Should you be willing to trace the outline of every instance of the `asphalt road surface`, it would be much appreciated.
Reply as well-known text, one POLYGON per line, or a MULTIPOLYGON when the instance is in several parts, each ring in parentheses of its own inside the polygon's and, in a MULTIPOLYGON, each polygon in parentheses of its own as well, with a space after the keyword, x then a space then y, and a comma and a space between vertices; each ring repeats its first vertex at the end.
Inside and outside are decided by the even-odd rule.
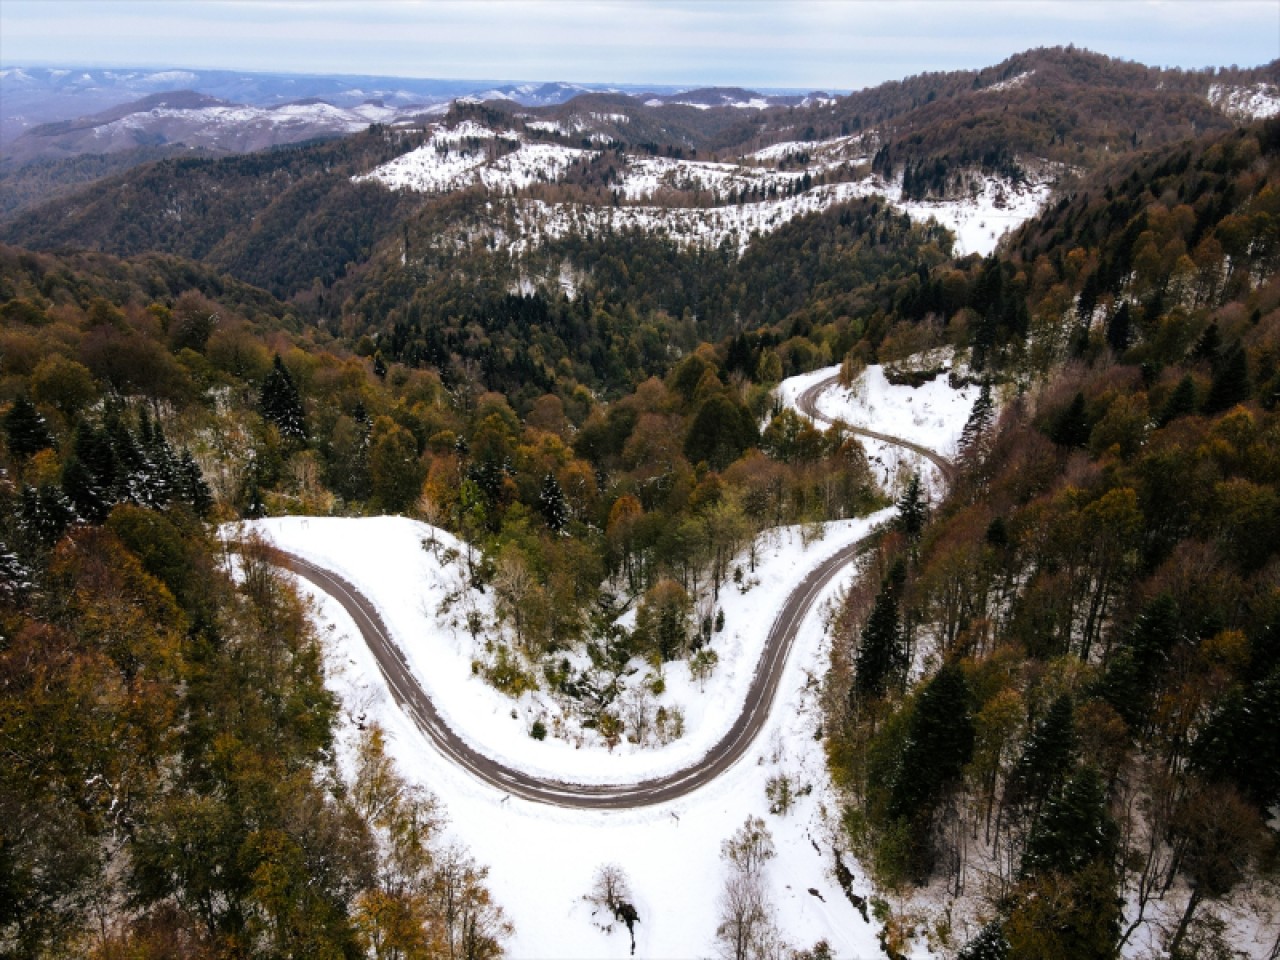
MULTIPOLYGON (((375 658, 394 699, 445 757, 500 791, 532 801, 566 807, 597 809, 626 809, 663 803, 682 797, 711 782, 745 755, 768 720, 797 631, 823 588, 846 567, 871 538, 866 537, 840 550, 816 566, 789 596, 773 623, 741 712, 726 735, 698 762, 671 774, 637 782, 617 784, 581 784, 534 776, 503 764, 475 749, 448 726, 415 678, 373 603, 347 581, 330 571, 294 555, 277 550, 278 563, 333 597, 351 616, 375 658)), ((849 430, 906 447, 932 460, 949 479, 952 465, 936 453, 911 442, 850 426, 849 430)), ((816 419, 827 420, 813 409, 817 395, 836 380, 832 378, 806 390, 798 400, 801 411, 816 419)))

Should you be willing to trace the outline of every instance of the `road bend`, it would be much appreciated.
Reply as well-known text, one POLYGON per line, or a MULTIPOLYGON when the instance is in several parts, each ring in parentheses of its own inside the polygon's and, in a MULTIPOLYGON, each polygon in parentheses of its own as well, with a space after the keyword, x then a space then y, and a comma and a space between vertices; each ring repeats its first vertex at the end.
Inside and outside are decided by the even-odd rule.
POLYGON ((955 466, 951 461, 932 450, 918 443, 831 418, 817 410, 817 401, 820 395, 839 383, 839 375, 832 375, 808 387, 797 396, 796 405, 801 412, 812 419, 832 427, 838 423, 848 432, 878 440, 913 451, 929 461, 936 466, 945 481, 949 484, 954 478, 955 466))
MULTIPOLYGON (((332 571, 286 551, 274 550, 274 561, 337 600, 353 620, 374 657, 396 704, 408 715, 430 741, 448 759, 493 788, 530 801, 580 809, 617 810, 649 806, 679 799, 716 779, 744 756, 766 723, 778 693, 786 663, 800 627, 821 592, 871 540, 870 535, 848 545, 820 562, 787 598, 771 626, 740 714, 722 739, 696 763, 670 774, 634 782, 611 784, 585 784, 535 776, 505 764, 477 750, 449 726, 413 674, 404 655, 384 623, 375 605, 352 584, 332 571)), ((854 432, 908 448, 929 459, 950 479, 952 465, 929 449, 908 441, 861 428, 846 427, 854 432)), ((831 422, 815 410, 817 396, 836 381, 834 377, 806 389, 797 402, 803 412, 815 419, 831 422)))

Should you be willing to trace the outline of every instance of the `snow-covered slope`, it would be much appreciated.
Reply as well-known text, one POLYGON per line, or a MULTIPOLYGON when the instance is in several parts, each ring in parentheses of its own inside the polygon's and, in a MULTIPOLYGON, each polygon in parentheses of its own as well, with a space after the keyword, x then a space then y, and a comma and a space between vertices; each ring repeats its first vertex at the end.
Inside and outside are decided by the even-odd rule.
MULTIPOLYGON (((394 705, 371 656, 341 608, 318 595, 317 614, 330 652, 331 684, 341 697, 349 723, 376 721, 388 728, 391 751, 409 776, 443 798, 454 831, 491 870, 489 884, 517 927, 508 952, 513 957, 601 958, 630 955, 626 931, 601 932, 582 898, 598 865, 617 862, 629 875, 640 917, 636 956, 709 956, 715 952, 718 899, 725 874, 719 846, 748 816, 764 816, 778 851, 764 877, 782 932, 793 946, 806 948, 825 938, 839 957, 875 956, 875 928, 858 914, 836 883, 829 818, 839 814, 826 777, 822 745, 813 737, 820 723, 816 681, 823 669, 826 638, 820 614, 811 615, 797 639, 769 725, 748 756, 707 787, 676 802, 633 811, 585 812, 524 802, 476 782, 437 753, 394 705), (768 778, 785 774, 798 795, 787 814, 770 815, 764 789, 768 778)), ((426 687, 466 714, 464 734, 492 739, 485 747, 527 768, 615 780, 657 766, 640 751, 614 753, 528 738, 528 705, 499 698, 470 677, 458 636, 434 624, 429 608, 436 578, 447 576, 420 544, 427 528, 399 518, 358 519, 280 518, 259 525, 276 543, 344 572, 383 608, 385 619, 426 687)), ((729 638, 720 637, 721 663, 703 695, 682 677, 683 666, 668 665, 667 683, 688 698, 704 698, 707 705, 688 710, 690 745, 732 710, 736 675, 750 672, 758 651, 750 637, 767 629, 792 580, 821 556, 869 528, 877 517, 829 528, 826 538, 806 548, 798 530, 781 530, 762 551, 757 584, 744 594, 732 588, 721 593, 729 638)), ((869 893, 865 878, 854 881, 860 894, 869 893)))
POLYGON ((781 200, 712 207, 602 206, 567 203, 550 203, 534 200, 517 200, 503 209, 515 226, 515 235, 498 234, 498 239, 517 253, 546 241, 574 233, 586 235, 635 230, 667 236, 681 246, 717 247, 726 241, 740 252, 745 250, 754 235, 772 232, 800 215, 820 211, 838 202, 858 197, 876 195, 881 192, 873 180, 817 187, 805 193, 781 200))
POLYGON ((982 178, 976 191, 967 198, 959 199, 917 201, 898 199, 894 203, 913 219, 921 222, 933 219, 953 232, 956 237, 955 252, 960 255, 975 253, 985 256, 990 254, 1003 236, 1035 216, 1045 205, 1052 190, 1052 180, 1036 178, 1028 182, 1019 182, 988 175, 982 178))
POLYGON ((1216 84, 1210 86, 1207 94, 1209 102, 1233 118, 1248 120, 1267 118, 1280 115, 1280 86, 1271 83, 1259 82, 1250 86, 1235 86, 1216 84))
MULTIPOLYGON (((817 411, 831 419, 915 442, 949 458, 954 456, 959 438, 980 388, 973 385, 953 389, 947 375, 941 375, 918 387, 890 383, 882 365, 870 365, 860 374, 848 389, 836 384, 821 394, 816 404, 817 411)), ((861 438, 878 480, 887 491, 893 493, 911 471, 920 470, 934 492, 941 492, 941 479, 930 463, 911 451, 870 438, 861 438)), ((777 394, 784 404, 794 409, 801 394, 810 387, 839 373, 838 365, 783 380, 777 394)), ((951 361, 949 351, 939 351, 938 364, 949 368, 951 361)))
MULTIPOLYGON (((259 528, 278 544, 341 574, 376 602, 414 671, 449 725, 480 751, 526 771, 577 782, 630 782, 675 771, 698 761, 727 733, 743 702, 772 621, 784 598, 814 565, 867 532, 867 521, 845 521, 829 525, 822 540, 806 544, 797 529, 788 529, 767 536, 760 551, 765 559, 748 578, 750 588, 724 587, 725 629, 712 642, 721 662, 701 687, 683 663, 670 663, 663 668, 664 692, 653 699, 652 709, 678 710, 685 716, 685 734, 665 744, 624 742, 611 750, 551 694, 534 690, 513 699, 489 686, 473 669, 473 663, 490 659, 483 642, 502 635, 493 616, 492 593, 470 593, 467 600, 489 625, 478 639, 467 632, 463 606, 440 613, 446 597, 459 591, 460 566, 442 562, 422 542, 433 535, 441 552, 464 549, 451 535, 399 518, 355 519, 298 517, 264 521, 259 528), (551 731, 544 741, 533 740, 528 733, 538 719, 551 731)), ((652 670, 637 658, 623 687, 640 688, 652 670)), ((589 666, 589 658, 569 656, 575 670, 589 666)))
MULTIPOLYGON (((519 252, 566 234, 640 230, 664 234, 683 246, 717 246, 727 242, 741 253, 755 234, 765 234, 798 217, 856 197, 880 195, 918 221, 936 220, 957 234, 956 253, 990 253, 1002 235, 1034 216, 1049 198, 1054 171, 1045 166, 1029 181, 974 176, 971 196, 943 201, 904 201, 900 186, 867 174, 863 138, 843 137, 825 141, 794 141, 763 148, 738 163, 696 161, 681 158, 609 154, 615 204, 557 203, 518 198, 497 206, 490 236, 496 246, 519 252)), ((598 151, 538 141, 514 130, 490 130, 471 121, 454 128, 438 125, 428 143, 354 178, 358 182, 379 182, 391 188, 440 194, 480 184, 498 196, 510 195, 536 183, 551 183, 563 179, 573 166, 602 158, 598 151)), ((570 134, 562 122, 533 121, 527 127, 539 133, 570 134)))
POLYGON ((418 107, 403 111, 373 100, 343 108, 321 100, 307 100, 272 106, 256 106, 227 102, 189 91, 153 95, 88 117, 34 127, 15 140, 6 156, 19 163, 41 158, 68 156, 83 153, 111 153, 144 145, 176 144, 222 152, 246 152, 278 144, 352 133, 375 124, 418 112, 418 107))

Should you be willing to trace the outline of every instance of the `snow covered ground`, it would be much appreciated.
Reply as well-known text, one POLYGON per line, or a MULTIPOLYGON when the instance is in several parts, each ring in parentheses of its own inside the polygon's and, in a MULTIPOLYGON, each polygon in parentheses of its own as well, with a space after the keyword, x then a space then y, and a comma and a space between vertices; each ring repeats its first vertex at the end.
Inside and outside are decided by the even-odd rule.
POLYGON ((94 127, 93 133, 96 138, 107 138, 123 130, 146 130, 163 120, 178 121, 191 127, 187 135, 211 138, 227 133, 243 136, 246 130, 299 127, 322 126, 349 133, 360 131, 372 124, 391 120, 398 114, 397 110, 374 104, 363 104, 349 108, 342 108, 323 102, 285 104, 275 108, 230 104, 187 109, 160 107, 144 112, 132 113, 118 119, 94 127))
MULTIPOLYGON (((838 815, 828 782, 821 742, 815 738, 821 719, 816 686, 825 666, 825 632, 820 602, 799 633, 768 725, 747 756, 712 784, 675 802, 633 811, 595 813, 529 803, 487 787, 443 758, 395 706, 357 629, 338 605, 303 585, 313 598, 330 659, 330 683, 343 700, 348 742, 356 722, 379 722, 389 732, 389 748, 407 776, 432 788, 445 802, 453 831, 491 871, 490 886, 517 926, 508 951, 515 958, 627 957, 630 945, 625 930, 602 933, 583 899, 597 865, 614 861, 628 873, 639 914, 636 955, 666 957, 712 956, 719 898, 725 874, 719 846, 749 816, 764 817, 779 852, 765 872, 781 931, 794 947, 808 947, 825 937, 839 957, 872 957, 878 952, 874 926, 864 921, 835 882, 829 818, 838 815), (764 788, 768 778, 786 774, 798 796, 786 815, 771 815, 764 788)), ((533 741, 526 735, 529 703, 512 705, 461 669, 468 639, 434 625, 426 608, 444 573, 419 543, 427 528, 400 518, 351 519, 283 518, 260 521, 259 528, 278 544, 333 568, 355 582, 383 611, 384 618, 420 679, 450 717, 476 725, 458 728, 489 752, 529 769, 582 779, 623 780, 685 763, 741 703, 739 688, 754 667, 763 636, 792 584, 821 557, 863 533, 883 515, 829 526, 827 536, 805 548, 798 530, 782 531, 761 554, 758 583, 743 595, 731 587, 722 594, 727 629, 714 641, 722 660, 704 695, 697 695, 684 666, 668 665, 667 684, 692 701, 686 742, 667 752, 575 750, 562 743, 533 741)), ((865 896, 870 889, 860 874, 854 885, 865 896)), ((824 590, 824 603, 847 577, 824 590)))
POLYGON ((956 235, 955 253, 960 256, 975 253, 986 256, 993 252, 1001 237, 1033 217, 1044 207, 1052 188, 1048 180, 1018 183, 986 175, 978 192, 965 200, 917 201, 890 198, 896 206, 920 223, 934 218, 956 235))
MULTIPOLYGON (((682 769, 704 756, 727 732, 740 711, 772 622, 786 597, 818 562, 864 535, 879 517, 826 524, 824 537, 806 546, 800 528, 784 528, 765 535, 755 573, 743 557, 744 587, 729 583, 720 590, 726 625, 710 645, 721 659, 701 690, 683 661, 663 667, 664 692, 653 703, 684 711, 686 734, 665 745, 639 745, 624 741, 610 753, 592 730, 586 730, 546 691, 526 692, 515 700, 499 692, 472 671, 473 659, 484 658, 483 641, 498 634, 493 626, 492 593, 467 593, 487 625, 478 641, 466 630, 464 604, 456 604, 448 615, 438 613, 443 599, 462 585, 460 564, 441 563, 422 545, 431 528, 401 517, 357 518, 282 517, 261 521, 257 528, 277 545, 337 572, 364 592, 377 606, 425 691, 432 697, 446 723, 481 752, 533 774, 582 783, 636 781, 682 769), (529 735, 535 720, 541 720, 553 733, 540 742, 529 735)), ((632 665, 636 672, 624 680, 628 691, 641 687, 651 670, 637 659, 632 665)), ((446 532, 434 532, 443 550, 462 546, 446 532)), ((585 665, 585 657, 569 657, 574 666, 585 665)))
POLYGON ((868 180, 820 186, 802 194, 774 201, 713 207, 599 206, 526 200, 512 200, 517 235, 503 239, 516 255, 549 240, 561 238, 575 232, 585 235, 632 230, 644 231, 667 236, 682 247, 717 247, 727 241, 740 253, 746 250, 755 235, 769 234, 799 216, 823 210, 837 202, 880 193, 877 182, 868 180))
POLYGON ((1245 120, 1262 119, 1280 115, 1280 87, 1274 84, 1259 82, 1251 86, 1232 86, 1220 84, 1210 85, 1207 95, 1209 102, 1220 109, 1229 116, 1245 120))
MULTIPOLYGON (((849 389, 835 384, 821 395, 816 404, 818 411, 827 417, 918 443, 948 458, 954 456, 959 438, 981 388, 972 385, 957 389, 951 387, 945 373, 917 388, 889 383, 882 365, 872 365, 867 367, 849 389)), ((941 493, 941 481, 934 466, 914 452, 870 438, 860 438, 882 486, 891 493, 900 485, 905 475, 919 468, 935 493, 941 493)), ((839 365, 784 380, 777 390, 783 403, 795 409, 799 395, 815 384, 838 373, 839 365)))
MULTIPOLYGON (((793 196, 785 196, 799 181, 845 167, 850 171, 866 162, 863 138, 842 137, 831 140, 787 142, 758 150, 742 163, 721 163, 662 157, 630 156, 619 158, 615 191, 632 205, 606 206, 513 199, 502 210, 514 224, 514 232, 495 231, 494 240, 516 253, 575 231, 589 234, 632 229, 663 233, 682 246, 715 247, 727 241, 742 253, 755 235, 769 233, 793 219, 857 197, 878 195, 921 223, 933 219, 957 234, 956 254, 989 254, 1004 234, 1034 216, 1049 198, 1052 176, 1049 172, 1024 183, 991 176, 980 177, 970 197, 944 201, 903 200, 900 185, 874 177, 818 185, 793 196), (646 205, 646 201, 661 194, 687 195, 689 206, 646 205), (773 198, 738 204, 725 204, 731 193, 748 191, 773 198), (809 154, 806 166, 781 169, 766 164, 782 162, 799 153, 809 154)), ((536 183, 561 181, 571 166, 598 157, 598 151, 534 141, 514 131, 494 131, 468 120, 454 129, 438 126, 428 143, 352 179, 357 182, 379 182, 391 189, 436 193, 458 190, 479 183, 497 195, 510 194, 536 183), (504 150, 494 151, 479 141, 506 141, 504 150)), ((545 132, 569 132, 559 125, 537 120, 529 126, 545 132)))

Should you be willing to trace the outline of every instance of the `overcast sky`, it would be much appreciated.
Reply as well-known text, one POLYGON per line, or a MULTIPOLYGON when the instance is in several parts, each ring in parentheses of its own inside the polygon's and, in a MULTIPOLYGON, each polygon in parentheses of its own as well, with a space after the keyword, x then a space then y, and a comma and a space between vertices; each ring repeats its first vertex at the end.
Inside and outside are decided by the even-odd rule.
POLYGON ((0 64, 37 63, 94 66, 161 66, 503 80, 549 80, 852 90, 923 71, 985 67, 1028 47, 1072 44, 1143 63, 1166 66, 1257 65, 1280 57, 1280 0, 1007 0, 1003 2, 827 0, 379 0, 0 0, 0 64))

